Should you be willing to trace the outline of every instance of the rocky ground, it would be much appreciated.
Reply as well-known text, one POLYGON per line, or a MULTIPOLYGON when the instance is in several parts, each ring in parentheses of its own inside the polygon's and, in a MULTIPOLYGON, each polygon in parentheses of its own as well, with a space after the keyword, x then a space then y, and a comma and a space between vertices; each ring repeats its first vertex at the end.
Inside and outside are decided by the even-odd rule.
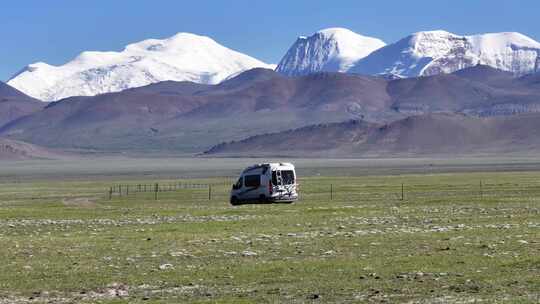
MULTIPOLYGON (((0 274, 0 303, 169 303, 188 302, 249 303, 253 302, 322 303, 364 302, 371 303, 538 303, 540 296, 540 206, 540 172, 510 173, 468 173, 348 177, 304 177, 301 182, 301 200, 294 204, 228 206, 226 185, 214 186, 212 199, 208 200, 206 189, 185 189, 162 193, 156 202, 151 193, 134 193, 109 200, 106 194, 107 183, 99 181, 1 183, 0 189, 0 257, 3 262, 0 274), (401 194, 401 183, 405 183, 403 200, 401 194), (483 180, 480 194, 478 180, 483 180), (331 197, 328 190, 331 183, 333 191, 331 197)), ((218 178, 203 182, 223 184, 218 178)))

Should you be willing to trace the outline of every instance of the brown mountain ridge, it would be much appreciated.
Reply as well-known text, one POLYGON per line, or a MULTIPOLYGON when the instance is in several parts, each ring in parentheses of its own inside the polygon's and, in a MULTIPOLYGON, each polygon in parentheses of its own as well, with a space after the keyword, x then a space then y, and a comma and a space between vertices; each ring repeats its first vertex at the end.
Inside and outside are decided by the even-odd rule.
POLYGON ((484 155, 517 154, 527 155, 540 152, 540 114, 531 114, 491 117, 476 117, 459 114, 429 114, 409 117, 386 124, 377 124, 358 121, 315 125, 287 131, 253 136, 243 140, 219 144, 206 151, 204 155, 223 156, 269 156, 273 155, 329 157, 376 156, 410 156, 433 155, 447 156, 480 154, 484 155))
POLYGON ((45 107, 45 103, 30 97, 6 84, 0 81, 0 127, 1 127, 8 123, 16 120, 22 117, 33 113, 39 111, 45 107))
POLYGON ((540 111, 540 88, 538 74, 516 78, 507 73, 483 66, 477 66, 454 73, 426 77, 392 80, 369 76, 334 73, 322 73, 290 78, 267 69, 256 69, 244 72, 218 85, 204 85, 187 82, 163 82, 143 87, 90 97, 72 97, 49 104, 43 109, 19 117, 0 127, 1 136, 49 147, 73 149, 87 149, 107 151, 169 151, 197 153, 208 149, 217 143, 242 139, 259 134, 280 132, 312 125, 336 123, 351 120, 362 121, 366 124, 385 125, 401 121, 409 116, 427 116, 439 113, 461 113, 473 117, 505 116, 522 113, 535 113, 540 111))

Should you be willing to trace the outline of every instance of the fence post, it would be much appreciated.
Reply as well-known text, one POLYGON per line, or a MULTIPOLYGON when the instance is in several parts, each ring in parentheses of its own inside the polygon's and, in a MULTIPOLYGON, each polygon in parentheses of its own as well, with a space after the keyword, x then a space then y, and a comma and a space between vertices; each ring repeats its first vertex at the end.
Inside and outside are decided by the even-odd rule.
POLYGON ((155 194, 155 200, 159 199, 158 198, 158 191, 159 187, 157 182, 155 185, 155 192, 154 190, 155 194))
POLYGON ((483 199, 483 191, 482 186, 482 182, 480 179, 480 197, 482 201, 483 199))
POLYGON ((110 187, 109 192, 109 200, 113 199, 112 198, 112 192, 113 190, 112 189, 114 188, 110 187))
POLYGON ((122 187, 123 186, 119 185, 119 195, 122 196, 122 187))
POLYGON ((330 200, 333 200, 333 184, 331 184, 330 187, 330 200))
POLYGON ((210 183, 208 186, 208 200, 211 200, 211 193, 212 189, 210 183))
POLYGON ((129 196, 129 185, 126 185, 126 196, 129 196))
POLYGON ((405 200, 404 199, 404 185, 402 182, 401 189, 401 201, 405 200))

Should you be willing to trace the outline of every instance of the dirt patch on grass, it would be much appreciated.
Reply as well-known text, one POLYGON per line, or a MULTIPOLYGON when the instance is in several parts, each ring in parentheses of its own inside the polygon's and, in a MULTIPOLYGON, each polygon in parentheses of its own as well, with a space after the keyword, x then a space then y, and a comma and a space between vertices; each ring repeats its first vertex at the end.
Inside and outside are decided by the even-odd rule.
POLYGON ((94 208, 98 205, 95 202, 96 198, 83 197, 79 197, 81 198, 66 198, 62 200, 63 206, 74 207, 90 208, 94 208))

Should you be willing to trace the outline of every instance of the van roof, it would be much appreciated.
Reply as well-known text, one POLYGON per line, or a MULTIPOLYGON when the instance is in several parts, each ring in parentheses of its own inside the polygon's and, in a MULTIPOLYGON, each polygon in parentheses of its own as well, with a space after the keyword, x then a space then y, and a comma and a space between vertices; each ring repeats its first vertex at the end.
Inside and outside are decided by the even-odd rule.
POLYGON ((271 163, 267 164, 270 165, 272 167, 293 167, 295 166, 291 163, 271 163))
POLYGON ((294 169, 294 165, 291 163, 263 163, 259 164, 256 164, 248 167, 243 171, 249 171, 254 169, 266 167, 273 168, 282 168, 284 167, 290 169, 294 169))

